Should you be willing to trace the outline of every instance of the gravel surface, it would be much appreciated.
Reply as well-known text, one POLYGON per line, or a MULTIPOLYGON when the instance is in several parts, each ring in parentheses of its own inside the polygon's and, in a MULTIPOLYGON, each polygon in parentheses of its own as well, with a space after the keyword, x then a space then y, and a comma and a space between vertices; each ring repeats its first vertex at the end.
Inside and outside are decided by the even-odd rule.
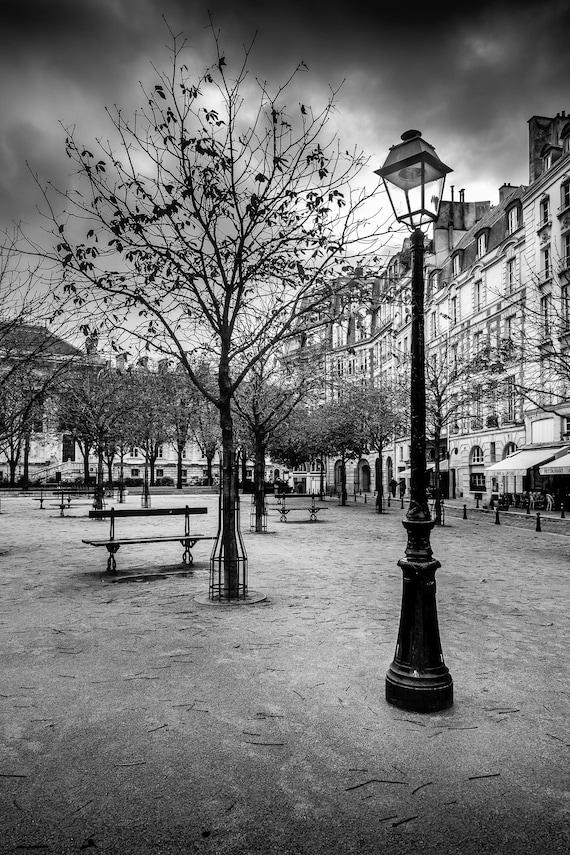
MULTIPOLYGON (((297 512, 284 524, 271 509, 267 534, 249 534, 249 499, 242 504, 242 527, 249 558, 249 586, 267 597, 261 603, 229 607, 198 602, 208 590, 209 542, 195 546, 195 567, 186 575, 163 574, 180 568, 179 544, 123 547, 117 555, 119 571, 131 581, 111 582, 104 572, 107 551, 82 544, 82 538, 107 535, 108 523, 88 519, 89 501, 77 499, 63 518, 55 504, 2 496, 0 523, 0 642, 1 658, 0 853, 79 853, 272 853, 294 855, 497 853, 561 855, 570 849, 568 609, 569 547, 566 535, 494 523, 492 515, 472 515, 466 520, 452 510, 431 537, 434 554, 443 564, 437 574, 439 622, 444 656, 454 680, 455 706, 441 714, 404 713, 384 701, 384 680, 397 638, 405 535, 399 503, 382 516, 361 502, 342 508, 330 499, 317 524, 297 512)), ((216 496, 155 496, 153 507, 206 503, 210 512, 191 524, 205 534, 216 533, 216 496)), ((181 517, 117 521, 117 534, 178 532, 181 517)), ((126 507, 138 507, 139 497, 130 496, 126 507)))

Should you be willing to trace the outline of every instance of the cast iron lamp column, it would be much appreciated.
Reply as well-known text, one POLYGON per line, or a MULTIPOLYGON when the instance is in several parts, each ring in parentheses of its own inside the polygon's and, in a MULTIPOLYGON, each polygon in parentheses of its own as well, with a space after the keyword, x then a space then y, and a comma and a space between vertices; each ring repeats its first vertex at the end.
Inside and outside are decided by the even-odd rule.
POLYGON ((420 225, 437 220, 445 176, 451 170, 440 161, 432 147, 422 139, 419 131, 409 131, 402 135, 403 143, 392 147, 383 168, 376 172, 382 177, 397 219, 412 229, 413 258, 411 308, 411 475, 410 502, 404 525, 408 538, 404 557, 398 563, 403 573, 403 587, 399 630, 395 654, 386 676, 386 700, 392 705, 415 712, 432 712, 450 707, 453 702, 453 681, 443 659, 437 616, 435 572, 441 565, 433 556, 429 536, 434 525, 429 510, 426 487, 426 407, 424 317, 424 234, 420 225))

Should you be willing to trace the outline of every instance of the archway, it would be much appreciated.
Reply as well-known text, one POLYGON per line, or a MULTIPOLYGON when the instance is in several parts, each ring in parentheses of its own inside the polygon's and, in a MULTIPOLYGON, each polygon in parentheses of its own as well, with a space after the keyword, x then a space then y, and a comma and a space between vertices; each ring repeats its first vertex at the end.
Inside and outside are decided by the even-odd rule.
POLYGON ((370 492, 371 474, 370 465, 366 459, 361 459, 358 464, 358 487, 363 492, 370 492))

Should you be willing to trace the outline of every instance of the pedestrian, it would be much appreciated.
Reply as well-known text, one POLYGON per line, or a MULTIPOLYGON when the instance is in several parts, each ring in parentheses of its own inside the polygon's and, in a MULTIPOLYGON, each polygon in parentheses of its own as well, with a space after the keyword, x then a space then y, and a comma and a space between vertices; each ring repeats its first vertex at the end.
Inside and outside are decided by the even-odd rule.
POLYGON ((554 499, 551 493, 550 492, 546 492, 545 496, 546 502, 546 510, 551 512, 554 508, 554 499))
POLYGON ((404 498, 406 491, 406 487, 405 480, 402 478, 400 481, 400 498, 404 498))
POLYGON ((390 486, 392 495, 394 497, 396 497, 396 491, 398 486, 398 482, 393 478, 390 482, 390 486))

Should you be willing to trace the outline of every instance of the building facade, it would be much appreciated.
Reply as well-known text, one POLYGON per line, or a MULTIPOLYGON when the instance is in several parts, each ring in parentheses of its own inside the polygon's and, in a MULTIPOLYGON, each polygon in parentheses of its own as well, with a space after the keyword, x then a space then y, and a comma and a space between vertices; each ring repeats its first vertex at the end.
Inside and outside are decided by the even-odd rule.
MULTIPOLYGON (((541 465, 560 456, 570 444, 570 363, 567 357, 570 332, 570 121, 563 112, 554 117, 533 117, 529 122, 529 186, 501 186, 498 204, 466 201, 464 190, 443 203, 425 254, 425 329, 428 412, 427 469, 435 472, 437 458, 443 496, 460 498, 522 492, 545 487, 565 494, 560 474, 555 485, 541 465), (529 467, 503 462, 520 449, 536 449, 529 467), (438 439, 432 418, 430 424, 430 407, 440 413, 438 439)), ((408 383, 411 334, 409 295, 411 276, 410 242, 408 238, 384 268, 366 282, 368 299, 347 309, 346 316, 332 326, 328 374, 377 389, 395 387, 408 383)), ((382 452, 382 466, 374 453, 352 463, 348 488, 378 490, 380 473, 385 495, 391 483, 409 485, 409 439, 404 428, 382 452)), ((337 460, 330 459, 326 479, 334 485, 337 460)))

